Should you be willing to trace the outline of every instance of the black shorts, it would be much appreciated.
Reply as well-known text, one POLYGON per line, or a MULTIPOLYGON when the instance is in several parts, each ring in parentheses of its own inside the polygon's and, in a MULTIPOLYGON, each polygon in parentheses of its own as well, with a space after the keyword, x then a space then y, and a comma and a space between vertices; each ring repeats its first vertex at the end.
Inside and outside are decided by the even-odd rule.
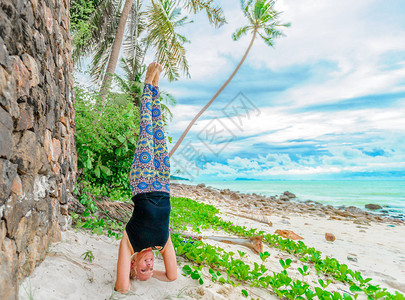
POLYGON ((139 252, 144 249, 151 247, 159 247, 163 249, 169 237, 169 221, 171 208, 170 199, 170 194, 166 192, 156 191, 152 192, 138 194, 132 197, 132 201, 134 202, 134 208, 132 216, 125 228, 134 251, 139 252))

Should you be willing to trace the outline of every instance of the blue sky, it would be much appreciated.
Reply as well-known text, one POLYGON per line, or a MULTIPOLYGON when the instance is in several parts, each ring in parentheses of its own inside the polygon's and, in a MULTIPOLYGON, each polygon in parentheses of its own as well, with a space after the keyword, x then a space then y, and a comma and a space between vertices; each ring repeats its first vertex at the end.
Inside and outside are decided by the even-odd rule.
MULTIPOLYGON (((405 21, 405 3, 400 0, 350 0, 330 1, 308 0, 277 0, 277 9, 283 12, 281 20, 292 23, 291 28, 283 29, 286 36, 277 40, 273 49, 257 39, 246 61, 234 79, 192 129, 172 159, 172 173, 178 172, 195 180, 231 180, 237 178, 276 179, 405 179, 405 21), (238 110, 238 115, 232 115, 232 108, 244 106, 246 110, 238 110)), ((193 117, 229 76, 241 58, 249 42, 250 35, 235 43, 231 38, 232 31, 246 23, 239 6, 239 0, 218 1, 223 7, 228 23, 218 30, 210 26, 203 14, 197 16, 194 23, 187 25, 182 31, 192 42, 186 46, 191 76, 172 83, 162 79, 161 87, 177 97, 178 105, 173 109, 174 117, 167 130, 174 143, 193 117)))

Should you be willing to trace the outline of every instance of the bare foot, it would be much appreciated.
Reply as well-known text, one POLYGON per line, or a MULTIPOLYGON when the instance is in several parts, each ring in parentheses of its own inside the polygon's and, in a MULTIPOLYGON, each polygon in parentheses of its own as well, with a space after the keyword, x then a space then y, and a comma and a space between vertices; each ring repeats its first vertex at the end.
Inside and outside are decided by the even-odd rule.
POLYGON ((147 84, 152 84, 153 80, 154 80, 155 74, 156 73, 158 69, 157 66, 158 64, 156 62, 152 62, 148 67, 147 72, 146 74, 144 83, 147 84))
POLYGON ((158 86, 159 78, 161 71, 162 73, 163 67, 158 63, 156 63, 156 70, 157 68, 155 75, 153 79, 152 85, 156 87, 158 86))

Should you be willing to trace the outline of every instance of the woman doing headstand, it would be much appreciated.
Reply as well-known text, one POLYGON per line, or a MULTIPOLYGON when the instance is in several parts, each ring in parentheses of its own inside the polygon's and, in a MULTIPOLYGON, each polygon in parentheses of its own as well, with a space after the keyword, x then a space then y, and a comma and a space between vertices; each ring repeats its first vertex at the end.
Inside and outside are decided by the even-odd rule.
POLYGON ((140 114, 140 131, 136 149, 130 173, 130 181, 134 208, 132 216, 126 226, 119 248, 117 267, 117 277, 115 285, 115 290, 125 293, 130 289, 130 279, 136 278, 140 280, 147 280, 152 276, 163 281, 174 281, 177 277, 177 263, 174 248, 169 235, 170 197, 170 188, 169 184, 170 176, 170 164, 163 127, 162 115, 159 98, 158 82, 162 67, 156 63, 151 63, 147 70, 143 94, 141 99, 140 114), (154 270, 154 256, 152 250, 159 250, 164 260, 165 271, 154 270))

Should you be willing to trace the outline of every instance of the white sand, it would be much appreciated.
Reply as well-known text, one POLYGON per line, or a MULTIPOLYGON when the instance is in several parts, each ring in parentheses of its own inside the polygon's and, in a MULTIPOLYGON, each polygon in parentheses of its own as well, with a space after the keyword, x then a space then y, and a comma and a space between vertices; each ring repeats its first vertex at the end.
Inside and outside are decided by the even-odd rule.
MULTIPOLYGON (((262 289, 252 288, 247 284, 235 287, 213 283, 207 274, 204 285, 200 286, 195 280, 181 276, 181 269, 186 261, 179 257, 178 279, 172 283, 161 282, 153 278, 146 282, 132 281, 131 286, 131 295, 125 296, 113 291, 115 281, 116 265, 119 241, 103 236, 92 235, 82 231, 72 229, 62 233, 62 241, 53 245, 46 258, 35 270, 33 274, 20 285, 19 299, 29 299, 30 290, 34 299, 179 299, 245 299, 240 292, 242 288, 247 289, 251 297, 263 299, 276 299, 262 289), (81 255, 88 250, 91 250, 95 258, 92 263, 85 261, 81 255)), ((353 222, 333 220, 324 217, 294 214, 283 217, 277 214, 270 216, 273 226, 226 214, 227 209, 223 208, 222 218, 238 224, 272 233, 277 229, 290 229, 304 238, 304 243, 321 251, 326 255, 334 257, 341 263, 346 263, 351 269, 361 271, 364 277, 373 277, 372 283, 387 287, 391 292, 398 291, 405 293, 405 226, 396 224, 395 227, 388 227, 387 223, 374 223, 370 226, 354 224, 353 222), (335 242, 327 242, 324 236, 325 232, 332 232, 336 237, 335 242), (348 261, 348 255, 356 258, 358 262, 348 261)), ((300 261, 285 252, 265 246, 264 251, 268 251, 271 255, 265 263, 271 274, 282 270, 278 260, 289 258, 293 260, 292 268, 288 270, 291 277, 303 280, 302 276, 295 270, 302 265, 300 261)), ((219 246, 227 251, 241 250, 247 253, 246 263, 260 263, 259 256, 249 249, 238 246, 205 240, 204 242, 219 246)), ((330 285, 329 291, 349 291, 349 287, 339 282, 330 285)), ((310 269, 310 275, 303 279, 313 286, 319 278, 314 269, 310 269)), ((163 262, 158 256, 154 263, 156 268, 163 269, 163 262)), ((202 235, 226 235, 220 232, 207 231, 202 235)))
MULTIPOLYGON (((208 279, 202 287, 195 280, 182 276, 183 259, 179 257, 178 278, 175 282, 162 282, 152 278, 146 282, 136 281, 131 281, 131 291, 129 295, 123 295, 113 290, 115 282, 117 257, 118 253, 119 241, 103 236, 92 235, 81 230, 72 229, 61 233, 63 241, 53 244, 45 260, 36 268, 31 276, 27 278, 20 284, 19 299, 30 299, 30 294, 36 299, 58 300, 63 299, 160 299, 241 299, 241 288, 234 288, 211 283, 208 279), (93 251, 94 259, 92 263, 84 260, 82 254, 89 250, 93 251)), ((164 269, 163 260, 157 256, 155 263, 155 269, 164 269)))

